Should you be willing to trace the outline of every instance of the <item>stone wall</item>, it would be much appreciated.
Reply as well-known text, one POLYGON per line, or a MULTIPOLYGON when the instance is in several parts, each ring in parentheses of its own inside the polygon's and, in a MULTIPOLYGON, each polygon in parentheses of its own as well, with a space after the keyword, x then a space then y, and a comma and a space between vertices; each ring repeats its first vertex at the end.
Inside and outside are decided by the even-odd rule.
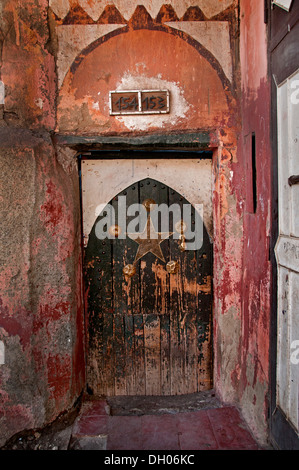
POLYGON ((1 187, 0 306, 0 338, 4 351, 4 363, 0 367, 0 441, 1 445, 13 434, 24 429, 43 426, 71 407, 82 391, 84 384, 83 318, 81 288, 81 246, 78 174, 73 152, 61 151, 53 145, 51 135, 55 125, 56 78, 54 57, 49 50, 48 7, 47 2, 34 1, 22 2, 1 2, 0 19, 0 76, 4 89, 1 107, 0 132, 1 187))

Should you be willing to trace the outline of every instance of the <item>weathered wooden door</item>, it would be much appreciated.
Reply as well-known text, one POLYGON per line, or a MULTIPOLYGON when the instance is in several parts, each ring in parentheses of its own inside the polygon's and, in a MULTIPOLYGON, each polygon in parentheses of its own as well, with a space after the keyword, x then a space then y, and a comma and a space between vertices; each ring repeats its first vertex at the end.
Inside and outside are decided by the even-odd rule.
MULTIPOLYGON (((87 160, 82 163, 83 205, 90 214, 90 201, 98 196, 92 193, 91 175, 103 185, 108 183, 103 173, 109 171, 111 176, 122 168, 122 189, 109 200, 97 205, 97 215, 91 228, 92 217, 86 215, 86 237, 84 259, 87 314, 87 375, 89 391, 97 395, 172 395, 193 393, 202 390, 209 390, 212 386, 212 244, 206 227, 211 219, 209 215, 210 201, 201 214, 182 194, 173 188, 183 183, 187 176, 179 172, 181 163, 171 169, 175 162, 168 161, 163 171, 163 163, 159 162, 161 181, 148 177, 136 180, 140 175, 159 174, 157 162, 152 161, 134 162, 134 178, 126 178, 125 168, 131 168, 131 162, 124 166, 124 162, 106 161, 106 165, 87 160), (202 239, 198 244, 187 244, 196 229, 202 239), (169 207, 181 210, 179 218, 173 211, 162 211, 169 207), (173 179, 173 186, 165 184, 166 178, 173 179), (162 208, 158 218, 155 208, 162 208), (199 224, 206 216, 206 224, 199 224), (125 181, 134 181, 127 187, 125 181), (167 177, 167 167, 171 172, 167 177), (135 212, 138 207, 144 210, 135 212), (166 222, 165 213, 169 218, 166 222)), ((211 184, 211 161, 189 162, 189 185, 197 189, 199 202, 203 197, 202 204, 211 194, 211 188, 200 188, 200 184, 211 184), (197 174, 191 169, 197 167, 197 174)), ((188 161, 184 161, 182 168, 188 169, 188 161)))

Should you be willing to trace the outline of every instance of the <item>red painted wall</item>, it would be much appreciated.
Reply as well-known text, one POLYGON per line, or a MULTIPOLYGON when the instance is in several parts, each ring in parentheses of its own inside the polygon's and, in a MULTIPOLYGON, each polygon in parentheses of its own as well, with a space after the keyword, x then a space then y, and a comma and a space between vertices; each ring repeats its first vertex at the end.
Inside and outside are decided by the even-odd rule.
POLYGON ((81 244, 78 176, 73 150, 55 146, 52 141, 53 131, 75 135, 139 135, 195 132, 205 130, 210 133, 214 168, 213 178, 214 236, 214 380, 216 390, 225 402, 238 404, 253 430, 264 440, 266 435, 267 398, 269 381, 270 267, 267 250, 270 227, 270 169, 269 116, 270 100, 267 70, 266 26, 263 21, 263 2, 240 0, 240 63, 238 59, 236 5, 229 9, 226 19, 230 22, 234 80, 229 84, 214 57, 183 33, 178 34, 165 25, 154 26, 142 8, 123 34, 112 34, 93 49, 86 49, 70 69, 59 94, 57 84, 57 38, 55 34, 55 17, 48 11, 48 1, 28 0, 22 2, 3 0, 2 4, 0 78, 5 84, 5 104, 0 106, 1 180, 3 190, 1 199, 5 240, 1 248, 0 287, 0 340, 5 343, 6 361, 0 368, 0 444, 16 432, 26 428, 42 426, 72 406, 84 387, 84 331, 81 289, 81 244), (172 85, 178 93, 180 104, 189 103, 189 107, 159 125, 152 123, 149 129, 136 126, 136 121, 127 122, 111 117, 103 97, 125 79, 133 78, 142 85, 150 70, 152 77, 172 85), (251 133, 256 134, 257 210, 252 214, 251 133))
MULTIPOLYGON (((244 198, 244 263, 241 288, 242 296, 242 335, 240 353, 240 369, 235 371, 234 376, 243 412, 253 429, 261 431, 267 427, 269 380, 270 291, 271 269, 269 258, 269 241, 271 225, 271 168, 272 160, 270 140, 270 82, 268 78, 267 39, 267 26, 264 21, 264 2, 256 0, 250 2, 242 0, 240 13, 241 23, 240 49, 241 55, 241 90, 242 132, 239 144, 239 152, 243 160, 243 184, 238 187, 244 198), (256 144, 256 178, 257 200, 256 213, 253 214, 251 136, 255 132, 256 144)), ((240 180, 240 174, 236 177, 240 180)))
POLYGON ((54 56, 48 51, 49 31, 47 21, 48 2, 31 0, 23 2, 1 1, 0 52, 0 79, 5 83, 5 101, 0 106, 0 159, 1 163, 0 186, 1 234, 0 257, 0 341, 4 342, 5 361, 0 367, 0 446, 12 435, 27 428, 38 428, 54 420, 58 415, 71 407, 83 389, 85 368, 84 361, 83 336, 84 328, 81 289, 81 251, 79 186, 77 168, 68 152, 59 152, 54 148, 49 131, 55 127, 55 105, 56 81, 54 56))

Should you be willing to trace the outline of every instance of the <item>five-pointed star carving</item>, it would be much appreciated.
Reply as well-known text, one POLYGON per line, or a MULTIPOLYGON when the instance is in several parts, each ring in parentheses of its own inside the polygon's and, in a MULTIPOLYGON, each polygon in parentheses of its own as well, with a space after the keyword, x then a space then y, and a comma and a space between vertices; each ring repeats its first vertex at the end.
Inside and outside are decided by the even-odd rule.
POLYGON ((128 233, 128 236, 133 240, 138 243, 139 247, 135 259, 135 263, 149 252, 153 253, 157 257, 162 261, 165 262, 164 256, 162 252, 160 244, 166 239, 170 237, 174 232, 156 232, 152 221, 150 216, 148 216, 146 225, 144 230, 142 233, 132 234, 128 233))

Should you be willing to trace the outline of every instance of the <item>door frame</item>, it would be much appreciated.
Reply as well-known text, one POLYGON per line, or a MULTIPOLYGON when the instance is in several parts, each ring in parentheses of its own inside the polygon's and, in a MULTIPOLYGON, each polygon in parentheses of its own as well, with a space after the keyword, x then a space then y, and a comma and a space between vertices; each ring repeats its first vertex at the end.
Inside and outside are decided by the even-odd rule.
MULTIPOLYGON (((213 178, 213 163, 215 152, 218 148, 218 146, 209 147, 206 142, 199 143, 194 141, 190 142, 190 134, 189 137, 189 145, 185 146, 186 142, 186 135, 182 135, 183 141, 183 149, 175 142, 174 146, 170 145, 163 146, 159 145, 148 149, 143 146, 126 149, 126 145, 114 145, 104 144, 102 149, 94 148, 83 151, 79 150, 77 154, 80 185, 80 198, 81 220, 82 246, 82 259, 84 255, 83 230, 83 212, 81 170, 82 160, 87 158, 89 160, 104 160, 109 161, 124 159, 159 159, 163 160, 174 159, 192 159, 197 158, 210 160, 212 163, 212 180, 213 178)), ((211 354, 212 358, 211 369, 211 389, 215 387, 214 380, 214 353, 215 347, 213 339, 214 335, 213 327, 214 323, 214 293, 212 286, 211 324, 212 328, 211 333, 211 354)), ((88 313, 86 310, 86 299, 84 299, 85 313, 84 311, 85 333, 85 337, 87 337, 87 327, 88 313)), ((212 278, 214 274, 214 251, 212 246, 212 278)), ((85 358, 87 355, 87 342, 85 342, 85 358)), ((214 213, 214 205, 212 199, 212 208, 214 213)), ((135 140, 130 138, 131 142, 135 140)), ((122 140, 121 138, 116 140, 122 140)))

